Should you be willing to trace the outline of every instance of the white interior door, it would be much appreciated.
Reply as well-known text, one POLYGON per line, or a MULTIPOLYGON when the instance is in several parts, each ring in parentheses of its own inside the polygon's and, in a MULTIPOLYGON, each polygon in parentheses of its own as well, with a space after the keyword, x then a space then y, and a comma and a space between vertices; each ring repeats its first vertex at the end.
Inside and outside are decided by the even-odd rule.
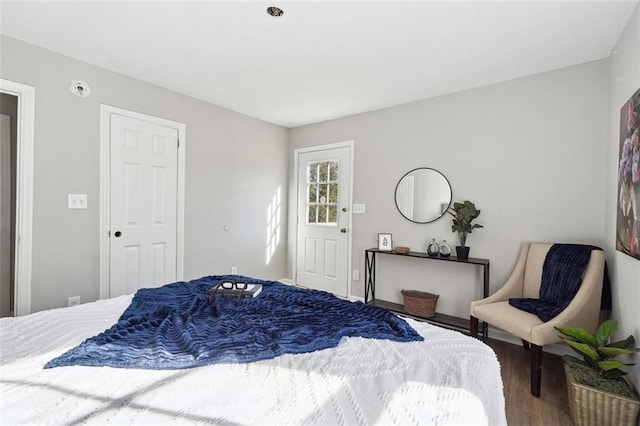
POLYGON ((296 283, 304 286, 327 291, 347 298, 349 290, 348 270, 349 264, 349 234, 351 187, 351 171, 350 146, 346 146, 307 152, 297 153, 297 189, 297 226, 296 283))
POLYGON ((9 316, 11 308, 10 298, 11 296, 11 263, 11 190, 12 186, 11 177, 11 148, 10 125, 10 118, 8 115, 0 114, 0 317, 9 316))
POLYGON ((178 130, 173 128, 117 114, 110 114, 110 233, 109 256, 110 297, 129 294, 142 287, 156 287, 176 280, 177 253, 176 249, 177 235, 178 130))

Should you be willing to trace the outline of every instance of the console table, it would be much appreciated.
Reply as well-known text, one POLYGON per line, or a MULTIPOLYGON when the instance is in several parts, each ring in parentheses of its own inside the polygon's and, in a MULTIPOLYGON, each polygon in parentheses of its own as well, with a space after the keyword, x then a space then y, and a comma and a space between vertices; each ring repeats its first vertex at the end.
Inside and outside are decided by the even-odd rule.
MULTIPOLYGON (((375 298, 376 279, 376 256, 379 254, 384 255, 408 257, 412 258, 436 261, 445 261, 457 266, 464 264, 477 265, 483 267, 483 297, 488 297, 489 289, 489 269, 490 263, 488 259, 474 258, 470 258, 467 260, 461 260, 454 256, 447 257, 433 256, 420 252, 410 252, 406 254, 401 254, 391 251, 383 251, 373 248, 365 250, 365 303, 371 305, 383 308, 418 320, 425 321, 458 330, 469 332, 470 326, 468 319, 461 318, 436 312, 435 316, 430 318, 421 317, 406 313, 403 305, 375 298)), ((486 323, 482 323, 481 333, 486 340, 488 328, 486 323)))

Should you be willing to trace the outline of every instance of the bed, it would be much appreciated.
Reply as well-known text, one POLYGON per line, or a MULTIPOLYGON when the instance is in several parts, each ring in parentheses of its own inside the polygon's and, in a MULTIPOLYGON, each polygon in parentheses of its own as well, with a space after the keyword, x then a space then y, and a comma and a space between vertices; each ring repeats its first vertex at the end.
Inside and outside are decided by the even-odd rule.
POLYGON ((192 368, 168 370, 82 366, 43 367, 55 358, 114 325, 132 303, 133 295, 128 295, 76 306, 39 312, 22 317, 0 319, 0 424, 75 424, 79 423, 146 424, 209 424, 232 425, 267 424, 326 424, 335 425, 414 424, 453 425, 469 424, 506 425, 504 398, 499 364, 493 351, 481 342, 457 332, 409 319, 405 321, 425 340, 405 342, 357 337, 343 337, 336 347, 305 353, 284 354, 271 359, 242 363, 224 362, 192 368))

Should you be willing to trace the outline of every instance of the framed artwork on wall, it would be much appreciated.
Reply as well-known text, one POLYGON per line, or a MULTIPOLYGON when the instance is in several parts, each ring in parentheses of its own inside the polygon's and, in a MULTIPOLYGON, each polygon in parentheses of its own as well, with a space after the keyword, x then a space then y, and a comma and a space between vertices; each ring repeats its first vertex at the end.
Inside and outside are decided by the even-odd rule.
POLYGON ((388 233, 379 233, 378 236, 378 250, 383 251, 392 251, 393 249, 392 238, 392 234, 388 233))
POLYGON ((640 125, 640 90, 639 88, 621 108, 620 123, 620 137, 618 181, 616 240, 616 250, 640 260, 640 125))

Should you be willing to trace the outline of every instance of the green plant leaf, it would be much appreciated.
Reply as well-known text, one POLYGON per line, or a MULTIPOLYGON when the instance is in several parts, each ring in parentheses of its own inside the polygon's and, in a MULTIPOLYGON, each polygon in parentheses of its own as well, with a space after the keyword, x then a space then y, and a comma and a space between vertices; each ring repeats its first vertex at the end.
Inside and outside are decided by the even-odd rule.
POLYGON ((479 216, 480 212, 470 200, 466 200, 463 202, 454 202, 452 207, 450 207, 447 211, 453 218, 452 232, 471 233, 474 228, 482 228, 482 225, 474 224, 472 226, 471 222, 479 216))
POLYGON ((563 355, 562 357, 565 362, 569 364, 575 364, 583 366, 590 368, 592 368, 592 366, 591 365, 576 357, 571 355, 563 355))
MULTIPOLYGON (((595 336, 583 328, 569 327, 554 327, 557 331, 565 335, 573 338, 580 342, 588 344, 592 346, 597 346, 597 341, 595 336)), ((564 340, 568 343, 570 340, 564 340)))
POLYGON ((615 360, 604 360, 606 361, 601 361, 597 363, 599 368, 603 369, 601 370, 607 371, 618 368, 621 368, 625 366, 623 363, 615 360))
MULTIPOLYGON (((612 347, 623 348, 630 348, 634 345, 635 341, 634 337, 635 336, 631 335, 626 338, 626 339, 611 343, 606 346, 612 347)), ((640 348, 631 348, 636 350, 636 351, 640 350, 640 348)))
POLYGON ((604 347, 599 347, 598 346, 597 351, 607 356, 608 357, 614 357, 620 355, 627 354, 631 354, 639 351, 637 350, 639 349, 630 349, 602 346, 604 347))
POLYGON ((580 354, 593 360, 599 360, 600 356, 596 350, 591 346, 587 344, 570 340, 566 340, 567 344, 569 344, 574 350, 580 354))
POLYGON ((623 376, 627 374, 627 373, 619 369, 612 369, 614 370, 605 371, 602 375, 602 377, 609 379, 611 379, 623 376))
POLYGON ((611 320, 607 320, 602 322, 598 328, 596 332, 595 336, 597 340, 597 345, 601 346, 605 345, 608 340, 614 335, 618 328, 618 324, 617 321, 611 320))

